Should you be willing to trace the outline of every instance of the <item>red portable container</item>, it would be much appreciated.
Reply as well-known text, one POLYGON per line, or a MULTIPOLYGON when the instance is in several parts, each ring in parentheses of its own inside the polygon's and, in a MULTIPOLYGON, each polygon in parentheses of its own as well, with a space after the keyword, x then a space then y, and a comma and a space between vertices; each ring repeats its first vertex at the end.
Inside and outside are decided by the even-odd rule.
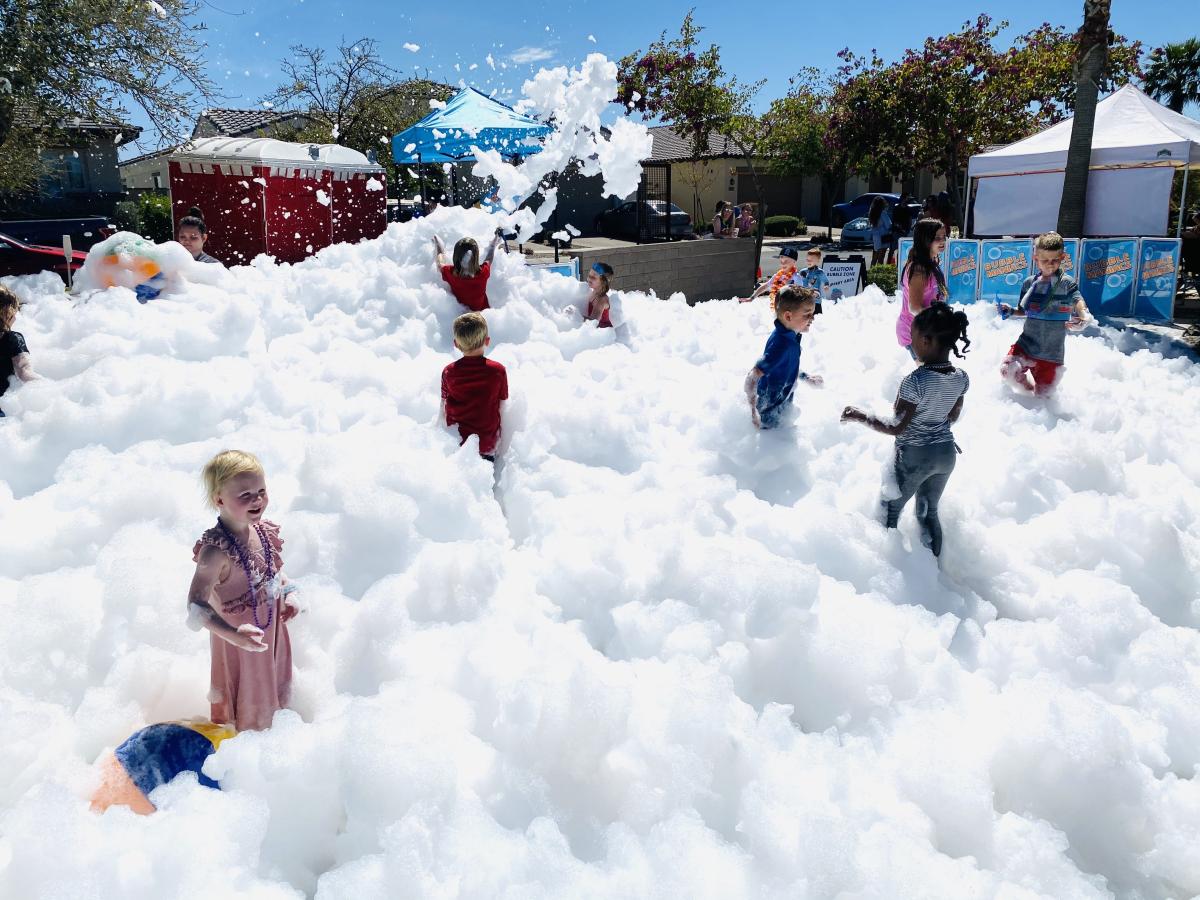
POLYGON ((335 242, 352 242, 381 235, 386 226, 385 170, 357 151, 337 145, 314 145, 284 142, 272 139, 215 137, 195 140, 169 158, 173 219, 177 223, 194 206, 200 208, 210 232, 205 251, 229 265, 246 264, 263 252, 282 262, 296 262, 335 242))

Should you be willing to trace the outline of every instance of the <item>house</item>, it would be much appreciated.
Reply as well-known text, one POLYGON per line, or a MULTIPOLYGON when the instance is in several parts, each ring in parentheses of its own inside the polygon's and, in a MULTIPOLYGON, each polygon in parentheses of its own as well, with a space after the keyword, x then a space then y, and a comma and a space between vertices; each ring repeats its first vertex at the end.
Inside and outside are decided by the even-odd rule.
MULTIPOLYGON (((302 114, 264 109, 244 109, 217 108, 204 110, 198 118, 191 135, 193 139, 209 137, 268 137, 288 140, 309 123, 309 119, 302 114)), ((134 197, 150 192, 168 192, 168 159, 180 146, 173 146, 122 161, 119 165, 121 179, 127 192, 134 197)))
MULTIPOLYGON (((118 148, 138 138, 142 129, 123 123, 109 123, 73 118, 60 120, 53 128, 33 129, 39 136, 39 154, 44 168, 36 195, 0 196, 0 211, 15 218, 56 218, 95 215, 111 216, 115 204, 125 197, 118 166, 118 148)), ((18 110, 17 119, 28 128, 32 122, 18 110)))
MULTIPOLYGON (((649 128, 653 141, 652 152, 646 163, 669 165, 672 202, 690 214, 696 222, 712 220, 718 200, 735 203, 756 200, 758 196, 753 175, 741 148, 734 139, 719 134, 710 134, 707 146, 701 154, 695 154, 690 140, 669 127, 658 126, 649 128)), ((827 204, 823 198, 821 180, 816 176, 781 176, 768 173, 766 158, 754 157, 753 162, 769 215, 794 215, 812 224, 822 223, 827 204)), ((841 202, 869 191, 908 192, 919 197, 945 189, 945 178, 926 171, 914 178, 901 180, 885 176, 864 177, 853 175, 840 185, 828 204, 841 202)))

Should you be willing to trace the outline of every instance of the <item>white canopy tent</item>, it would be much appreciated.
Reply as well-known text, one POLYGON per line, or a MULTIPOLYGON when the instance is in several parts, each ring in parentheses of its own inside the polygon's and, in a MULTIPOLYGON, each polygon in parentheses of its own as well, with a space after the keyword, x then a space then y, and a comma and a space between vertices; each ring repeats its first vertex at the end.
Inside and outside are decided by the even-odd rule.
MULTIPOLYGON (((1084 231, 1087 236, 1135 235, 1160 237, 1168 233, 1167 213, 1175 170, 1184 168, 1184 197, 1188 170, 1200 167, 1200 123, 1161 106, 1132 85, 1126 85, 1097 104, 1093 135, 1084 231)), ((1043 131, 1005 147, 970 157, 969 178, 975 185, 973 232, 978 235, 1034 235, 1056 228, 1073 119, 1067 119, 1043 131)))

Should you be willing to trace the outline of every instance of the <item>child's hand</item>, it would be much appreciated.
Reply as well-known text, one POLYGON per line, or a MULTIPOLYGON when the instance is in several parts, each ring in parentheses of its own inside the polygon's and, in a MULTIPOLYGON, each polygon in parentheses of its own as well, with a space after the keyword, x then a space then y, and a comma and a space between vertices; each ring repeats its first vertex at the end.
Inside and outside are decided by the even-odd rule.
POLYGON ((435 235, 431 238, 437 252, 444 252, 444 245, 439 235, 435 235))
POLYGON ((998 304, 1001 314, 1006 317, 1011 315, 1014 309, 1008 304, 1002 302, 998 304))
POLYGON ((849 422, 853 421, 862 422, 866 420, 866 414, 857 408, 852 406, 846 406, 841 414, 840 421, 845 422, 849 422))
POLYGON ((824 383, 823 377, 816 375, 807 375, 805 381, 811 388, 822 388, 824 383))
POLYGON ((1079 332, 1085 329, 1086 324, 1086 320, 1076 315, 1072 314, 1066 325, 1067 330, 1073 332, 1079 332))
POLYGON ((296 617, 301 611, 300 606, 287 595, 282 601, 280 614, 282 622, 287 622, 296 617))
POLYGON ((267 650, 262 629, 250 624, 245 624, 237 628, 235 632, 227 637, 228 641, 240 649, 252 652, 261 652, 267 650))

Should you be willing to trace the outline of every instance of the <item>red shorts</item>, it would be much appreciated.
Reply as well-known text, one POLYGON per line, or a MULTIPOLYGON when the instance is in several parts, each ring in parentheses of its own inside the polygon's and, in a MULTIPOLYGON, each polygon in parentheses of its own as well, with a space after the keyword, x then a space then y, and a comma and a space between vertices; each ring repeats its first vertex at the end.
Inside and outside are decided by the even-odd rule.
POLYGON ((1002 374, 1007 378, 1023 386, 1028 387, 1024 377, 1027 372, 1032 376, 1035 393, 1045 393, 1052 389, 1059 377, 1062 364, 1032 358, 1026 355, 1015 343, 1010 349, 1002 365, 1002 374))

